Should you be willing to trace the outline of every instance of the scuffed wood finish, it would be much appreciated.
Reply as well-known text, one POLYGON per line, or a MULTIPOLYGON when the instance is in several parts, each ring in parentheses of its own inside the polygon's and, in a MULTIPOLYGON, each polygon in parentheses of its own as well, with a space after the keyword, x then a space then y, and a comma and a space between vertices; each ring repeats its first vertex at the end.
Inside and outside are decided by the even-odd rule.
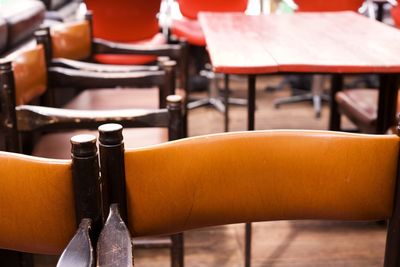
POLYGON ((70 242, 62 254, 57 264, 57 267, 69 267, 73 266, 78 267, 94 267, 94 256, 89 233, 91 225, 91 219, 82 219, 79 228, 70 242))
POLYGON ((32 131, 40 129, 42 130, 59 129, 95 128, 104 123, 117 122, 127 127, 167 127, 169 115, 168 110, 164 109, 151 110, 137 109, 109 110, 76 110, 52 108, 37 106, 24 105, 16 107, 18 131, 32 131))
POLYGON ((206 39, 209 52, 215 71, 225 73, 249 74, 283 72, 338 73, 395 73, 400 72, 400 57, 395 56, 400 50, 400 31, 352 12, 328 12, 326 13, 297 13, 288 15, 249 16, 239 13, 201 13, 199 17, 206 39))
POLYGON ((88 89, 91 88, 110 88, 118 86, 129 87, 135 86, 135 88, 141 87, 162 86, 165 81, 164 71, 155 71, 125 72, 107 72, 109 73, 101 72, 86 71, 59 67, 52 67, 48 70, 50 82, 51 84, 63 87, 71 87, 88 89))
POLYGON ((156 66, 146 65, 110 65, 91 63, 73 60, 62 58, 56 58, 51 60, 51 66, 56 67, 61 67, 87 71, 104 72, 121 72, 142 71, 156 71, 160 69, 156 66))
POLYGON ((102 266, 106 267, 128 267, 133 266, 133 256, 132 243, 129 231, 126 226, 119 213, 117 204, 111 204, 109 215, 103 229, 100 234, 99 240, 97 244, 97 266, 102 267, 102 266))
POLYGON ((167 56, 171 57, 175 59, 180 57, 182 53, 182 46, 178 44, 165 44, 153 45, 127 44, 114 42, 101 39, 95 37, 93 40, 94 54, 125 54, 146 55, 167 56))

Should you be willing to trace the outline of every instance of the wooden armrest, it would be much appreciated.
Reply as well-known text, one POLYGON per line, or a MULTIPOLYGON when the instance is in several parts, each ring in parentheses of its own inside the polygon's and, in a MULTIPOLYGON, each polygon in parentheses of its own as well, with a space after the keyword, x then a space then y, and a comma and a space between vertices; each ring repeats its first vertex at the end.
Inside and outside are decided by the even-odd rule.
POLYGON ((89 233, 91 226, 91 219, 82 219, 78 229, 74 236, 62 254, 57 264, 57 267, 68 267, 72 266, 81 267, 91 267, 95 265, 93 247, 92 247, 89 233))
POLYGON ((16 108, 18 130, 23 131, 44 130, 67 129, 83 129, 81 128, 95 129, 102 124, 114 122, 115 123, 119 123, 127 127, 168 127, 168 119, 169 117, 168 110, 164 109, 155 110, 135 109, 111 110, 100 110, 96 111, 88 110, 77 110, 53 108, 39 106, 21 105, 16 108))
POLYGON ((137 66, 129 65, 108 65, 104 64, 90 63, 79 61, 61 58, 56 58, 52 60, 51 65, 53 67, 61 67, 73 69, 78 70, 88 71, 101 72, 124 72, 147 71, 155 71, 159 70, 159 66, 135 65, 137 66))
POLYGON ((50 81, 53 86, 81 88, 84 89, 95 88, 126 87, 145 87, 162 86, 165 81, 165 71, 151 71, 129 72, 97 72, 80 70, 57 67, 51 67, 48 72, 50 81))
POLYGON ((117 204, 111 204, 110 208, 110 212, 102 231, 101 231, 97 245, 97 266, 133 266, 132 242, 131 241, 130 233, 121 217, 120 217, 117 204))
POLYGON ((136 45, 113 42, 97 38, 94 38, 93 43, 93 47, 96 54, 126 54, 147 55, 164 56, 168 56, 174 59, 180 58, 182 53, 182 46, 178 44, 172 44, 150 45, 142 45, 138 44, 136 45))

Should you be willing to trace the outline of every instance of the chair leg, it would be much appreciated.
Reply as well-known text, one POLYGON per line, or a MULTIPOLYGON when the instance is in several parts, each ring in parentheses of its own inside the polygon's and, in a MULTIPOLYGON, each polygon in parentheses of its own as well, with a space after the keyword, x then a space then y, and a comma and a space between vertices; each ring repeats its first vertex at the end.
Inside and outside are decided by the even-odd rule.
POLYGON ((172 243, 171 248, 171 267, 184 267, 184 237, 183 233, 178 233, 180 234, 175 234, 171 236, 172 243))
POLYGON ((246 223, 245 226, 245 267, 250 267, 251 265, 251 250, 252 232, 252 224, 250 223, 246 223))

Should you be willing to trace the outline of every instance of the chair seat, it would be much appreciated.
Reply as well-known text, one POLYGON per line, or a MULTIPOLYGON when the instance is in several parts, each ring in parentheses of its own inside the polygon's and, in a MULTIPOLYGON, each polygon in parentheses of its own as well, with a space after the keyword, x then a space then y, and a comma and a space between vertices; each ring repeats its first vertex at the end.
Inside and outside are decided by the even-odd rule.
MULTIPOLYGON (((376 128, 377 115, 378 103, 378 90, 374 89, 352 89, 339 92, 336 94, 335 98, 338 104, 340 112, 345 115, 353 122, 364 132, 374 133, 376 128)), ((396 109, 400 110, 399 100, 396 109)))
POLYGON ((172 34, 176 36, 181 38, 185 38, 189 44, 200 46, 205 46, 206 44, 205 37, 199 22, 196 20, 191 20, 183 18, 179 20, 174 20, 172 23, 171 30, 172 34))
MULTIPOLYGON (((107 64, 133 65, 141 65, 150 63, 156 61, 157 56, 137 55, 131 55, 111 54, 95 54, 95 60, 100 63, 107 64)), ((158 45, 167 43, 166 39, 162 33, 158 33, 151 38, 146 40, 135 42, 131 42, 128 44, 142 44, 151 46, 152 45, 158 45)))
MULTIPOLYGON (((159 98, 158 94, 159 92, 158 88, 143 88, 139 89, 127 88, 110 88, 112 89, 107 89, 85 90, 65 105, 64 108, 72 109, 85 110, 117 109, 130 109, 134 108, 151 109, 159 109, 159 98)), ((184 89, 176 89, 176 93, 185 99, 186 95, 184 89)))
MULTIPOLYGON (((47 134, 41 137, 34 147, 32 155, 49 158, 62 159, 70 159, 71 155, 71 151, 70 138, 75 135, 80 134, 90 134, 98 136, 98 131, 87 131, 81 130, 79 131, 75 131, 59 133, 53 133, 47 134)), ((133 148, 163 143, 168 141, 168 130, 165 128, 128 128, 123 130, 124 132, 124 141, 125 147, 133 148)))

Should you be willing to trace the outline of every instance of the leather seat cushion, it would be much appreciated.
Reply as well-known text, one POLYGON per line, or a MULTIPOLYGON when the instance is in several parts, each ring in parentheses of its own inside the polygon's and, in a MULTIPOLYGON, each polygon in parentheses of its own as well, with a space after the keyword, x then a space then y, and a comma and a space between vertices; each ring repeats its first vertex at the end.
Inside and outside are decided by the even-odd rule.
MULTIPOLYGON (((339 107, 340 112, 345 115, 351 120, 362 130, 366 132, 375 132, 376 122, 377 118, 378 100, 378 90, 374 89, 350 89, 344 91, 338 92, 335 97, 339 107)), ((397 110, 400 110, 400 103, 398 100, 397 106, 397 110)))
MULTIPOLYGON (((60 159, 70 159, 71 155, 71 151, 70 138, 75 135, 80 134, 91 134, 98 137, 98 131, 81 130, 79 131, 75 131, 59 133, 52 133, 44 135, 36 144, 33 151, 33 155, 42 157, 60 159)), ((129 128, 123 130, 125 148, 133 148, 157 144, 168 141, 168 130, 165 128, 129 128)))
POLYGON ((40 25, 43 21, 45 16, 45 7, 43 3, 39 1, 23 0, 25 1, 11 1, 0 9, 0 17, 7 21, 8 27, 8 39, 7 43, 9 48, 27 39, 33 35, 34 31, 38 29, 40 25))
POLYGON ((7 25, 6 21, 2 18, 0 16, 0 55, 4 50, 5 52, 7 41, 8 32, 7 25))
POLYGON ((176 36, 181 38, 185 38, 190 44, 200 46, 205 46, 206 44, 205 37, 199 22, 196 20, 192 20, 183 18, 179 20, 173 20, 171 29, 171 33, 176 36))
MULTIPOLYGON (((127 88, 110 88, 112 89, 107 89, 85 90, 65 105, 64 108, 72 109, 85 110, 114 109, 129 109, 133 108, 152 109, 159 109, 159 88, 143 88, 139 89, 127 88)), ((186 95, 184 89, 176 89, 176 93, 185 99, 186 95)))
MULTIPOLYGON (((100 63, 109 64, 132 65, 141 65, 150 63, 156 61, 157 57, 156 56, 140 55, 131 55, 111 54, 99 54, 95 56, 95 60, 100 63)), ((141 41, 128 43, 131 44, 137 44, 150 45, 148 46, 155 45, 166 44, 167 40, 162 33, 158 33, 149 39, 141 41)))

